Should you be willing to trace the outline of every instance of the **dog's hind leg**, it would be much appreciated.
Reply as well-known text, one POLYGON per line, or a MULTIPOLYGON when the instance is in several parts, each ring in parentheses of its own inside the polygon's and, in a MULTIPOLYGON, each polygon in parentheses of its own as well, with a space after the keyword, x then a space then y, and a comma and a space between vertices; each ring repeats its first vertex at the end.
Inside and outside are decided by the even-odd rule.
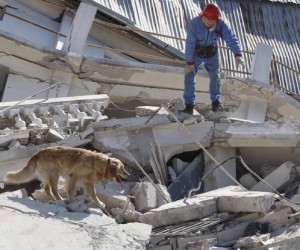
POLYGON ((62 200, 62 198, 59 194, 57 188, 57 184, 58 184, 55 180, 51 180, 50 183, 51 190, 53 194, 53 195, 55 198, 55 200, 62 200))
POLYGON ((50 199, 54 201, 56 200, 55 196, 52 194, 50 185, 47 183, 46 184, 42 184, 44 188, 44 190, 50 199))
POLYGON ((52 192, 51 183, 51 179, 48 175, 44 174, 43 175, 39 175, 41 180, 41 188, 42 186, 44 190, 48 196, 51 200, 55 201, 56 199, 52 192))
POLYGON ((96 194, 96 191, 92 182, 88 182, 88 181, 84 183, 84 186, 86 194, 101 208, 99 209, 103 209, 105 208, 105 204, 104 203, 100 201, 96 194))
POLYGON ((58 190, 58 183, 59 175, 55 174, 51 175, 52 178, 50 180, 50 184, 51 190, 55 198, 55 200, 62 200, 62 197, 59 195, 58 190))

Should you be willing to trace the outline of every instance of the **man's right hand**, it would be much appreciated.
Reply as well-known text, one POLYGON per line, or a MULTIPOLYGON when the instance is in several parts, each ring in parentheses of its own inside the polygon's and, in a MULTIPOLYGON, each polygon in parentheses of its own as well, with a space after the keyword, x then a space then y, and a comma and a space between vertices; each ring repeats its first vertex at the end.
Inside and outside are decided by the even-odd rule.
POLYGON ((195 72, 195 68, 193 63, 192 65, 186 64, 184 70, 184 74, 186 75, 191 72, 195 72))

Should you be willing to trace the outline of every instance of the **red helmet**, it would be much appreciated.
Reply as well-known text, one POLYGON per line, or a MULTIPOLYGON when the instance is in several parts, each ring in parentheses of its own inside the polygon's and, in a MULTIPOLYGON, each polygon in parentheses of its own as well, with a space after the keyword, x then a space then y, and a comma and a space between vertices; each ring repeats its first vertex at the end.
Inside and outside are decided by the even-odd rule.
POLYGON ((201 17, 204 17, 210 20, 218 20, 220 17, 220 11, 219 7, 215 4, 210 3, 212 4, 207 4, 203 11, 200 14, 201 17))

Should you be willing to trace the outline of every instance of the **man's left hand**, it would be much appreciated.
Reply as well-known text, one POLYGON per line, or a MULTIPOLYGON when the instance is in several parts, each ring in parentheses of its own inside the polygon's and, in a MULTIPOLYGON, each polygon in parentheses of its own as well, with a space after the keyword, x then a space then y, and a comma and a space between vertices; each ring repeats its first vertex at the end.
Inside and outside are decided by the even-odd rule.
POLYGON ((236 56, 235 55, 235 60, 237 68, 238 70, 240 66, 241 66, 244 71, 245 67, 245 63, 242 56, 240 55, 236 56))

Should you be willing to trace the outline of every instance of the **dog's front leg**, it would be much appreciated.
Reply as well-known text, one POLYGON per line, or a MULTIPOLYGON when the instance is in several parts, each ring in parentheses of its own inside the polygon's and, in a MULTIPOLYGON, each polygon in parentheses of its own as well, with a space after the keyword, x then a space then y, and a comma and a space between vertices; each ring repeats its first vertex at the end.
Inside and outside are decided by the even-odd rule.
POLYGON ((96 194, 96 191, 92 182, 85 182, 85 191, 88 196, 95 202, 97 203, 97 205, 101 208, 99 209, 103 209, 105 208, 105 204, 99 200, 99 199, 96 194))

